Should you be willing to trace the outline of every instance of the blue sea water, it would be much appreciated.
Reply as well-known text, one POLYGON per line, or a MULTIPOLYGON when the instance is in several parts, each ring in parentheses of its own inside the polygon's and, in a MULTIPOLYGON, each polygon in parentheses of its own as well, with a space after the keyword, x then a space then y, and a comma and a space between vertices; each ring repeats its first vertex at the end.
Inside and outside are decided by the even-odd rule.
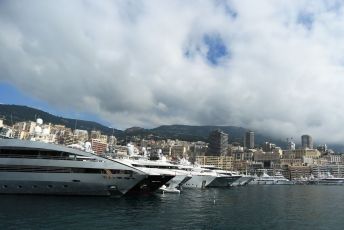
POLYGON ((226 189, 208 189, 204 190, 184 189, 180 195, 174 194, 157 194, 149 196, 136 196, 116 198, 96 197, 74 197, 38 196, 0 195, 0 229, 132 229, 344 229, 344 186, 309 186, 295 185, 293 186, 250 186, 226 189))

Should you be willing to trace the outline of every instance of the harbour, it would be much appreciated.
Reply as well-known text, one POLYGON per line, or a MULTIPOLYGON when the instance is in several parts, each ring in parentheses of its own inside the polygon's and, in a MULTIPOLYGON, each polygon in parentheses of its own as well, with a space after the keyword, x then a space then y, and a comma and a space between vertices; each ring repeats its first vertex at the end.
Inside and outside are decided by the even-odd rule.
POLYGON ((120 198, 102 197, 76 197, 54 196, 1 195, 0 229, 342 229, 344 222, 342 217, 344 197, 342 195, 344 191, 344 186, 296 185, 274 186, 249 186, 229 188, 191 189, 184 189, 182 194, 156 194, 148 196, 125 196, 120 198))
POLYGON ((339 99, 344 97, 344 1, 315 0, 311 1, 246 1, 234 0, 110 1, 46 1, 0 0, 0 187, 0 229, 64 229, 176 230, 183 229, 267 229, 344 229, 344 195, 344 106, 339 99))

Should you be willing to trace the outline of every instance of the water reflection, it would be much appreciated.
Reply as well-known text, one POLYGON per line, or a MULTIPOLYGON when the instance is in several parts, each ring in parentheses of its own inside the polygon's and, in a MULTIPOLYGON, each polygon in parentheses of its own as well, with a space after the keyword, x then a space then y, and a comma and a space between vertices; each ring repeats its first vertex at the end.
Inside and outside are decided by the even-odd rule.
POLYGON ((230 189, 208 189, 204 190, 186 189, 180 194, 158 194, 151 196, 113 198, 83 197, 26 196, 0 195, 1 208, 0 215, 0 229, 14 228, 33 229, 72 229, 76 228, 93 229, 215 229, 270 229, 311 229, 315 228, 330 229, 340 229, 344 222, 342 215, 344 210, 342 206, 344 199, 342 195, 344 191, 344 186, 250 186, 230 189))

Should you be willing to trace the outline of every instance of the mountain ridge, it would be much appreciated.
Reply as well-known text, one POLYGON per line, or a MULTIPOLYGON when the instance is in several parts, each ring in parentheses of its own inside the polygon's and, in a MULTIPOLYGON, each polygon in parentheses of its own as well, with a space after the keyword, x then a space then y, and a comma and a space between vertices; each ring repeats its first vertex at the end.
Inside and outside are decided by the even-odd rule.
MULTIPOLYGON (((42 110, 23 105, 16 105, 0 104, 0 118, 4 116, 4 123, 10 125, 22 121, 35 121, 37 117, 42 118, 45 123, 48 123, 64 125, 69 128, 74 129, 74 128, 88 130, 86 131, 98 130, 107 135, 111 135, 113 134, 119 139, 127 141, 136 136, 142 138, 152 138, 152 136, 156 139, 176 139, 190 141, 208 141, 208 137, 210 132, 216 129, 219 129, 228 134, 230 142, 237 142, 242 143, 245 132, 250 130, 242 127, 232 126, 218 126, 206 125, 202 126, 188 125, 182 125, 178 124, 172 125, 163 125, 149 129, 138 127, 132 127, 125 130, 122 130, 111 128, 94 121, 81 120, 62 117, 51 114, 42 110)), ((255 130, 255 142, 257 146, 262 146, 265 141, 271 142, 283 148, 286 148, 286 141, 276 138, 271 138, 255 130)), ((344 146, 340 145, 331 145, 336 151, 344 151, 344 146)))
MULTIPOLYGON (((242 143, 244 133, 249 129, 233 126, 215 126, 207 125, 203 126, 187 125, 182 125, 178 124, 172 125, 163 125, 150 129, 138 127, 132 127, 125 130, 114 129, 103 125, 97 122, 67 118, 51 114, 42 110, 23 105, 16 105, 0 104, 0 116, 3 116, 5 124, 10 125, 22 121, 35 121, 38 117, 43 119, 44 123, 60 124, 72 129, 83 129, 89 131, 98 130, 107 135, 111 135, 113 134, 121 139, 126 139, 134 136, 138 136, 142 138, 146 138, 152 135, 159 139, 177 139, 189 141, 208 141, 208 136, 210 132, 216 129, 220 129, 229 135, 230 142, 237 142, 242 143)), ((256 132, 255 139, 256 137, 256 143, 260 144, 269 139, 264 136, 256 132)), ((277 144, 281 144, 280 141, 275 142, 277 144)))

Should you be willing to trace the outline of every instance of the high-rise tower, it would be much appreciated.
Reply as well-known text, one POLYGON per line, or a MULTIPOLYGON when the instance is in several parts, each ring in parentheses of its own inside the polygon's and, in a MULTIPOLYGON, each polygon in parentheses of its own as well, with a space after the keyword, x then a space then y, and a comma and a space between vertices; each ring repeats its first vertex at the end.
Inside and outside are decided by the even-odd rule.
POLYGON ((311 136, 309 135, 305 135, 307 134, 301 136, 302 148, 304 149, 308 148, 309 149, 313 149, 313 140, 311 136))
POLYGON ((249 131, 245 133, 244 142, 244 147, 248 148, 249 149, 253 149, 255 146, 254 137, 254 133, 253 131, 249 131))
POLYGON ((223 156, 227 154, 228 142, 228 134, 225 133, 220 130, 213 130, 209 135, 209 143, 207 155, 214 156, 223 156))

